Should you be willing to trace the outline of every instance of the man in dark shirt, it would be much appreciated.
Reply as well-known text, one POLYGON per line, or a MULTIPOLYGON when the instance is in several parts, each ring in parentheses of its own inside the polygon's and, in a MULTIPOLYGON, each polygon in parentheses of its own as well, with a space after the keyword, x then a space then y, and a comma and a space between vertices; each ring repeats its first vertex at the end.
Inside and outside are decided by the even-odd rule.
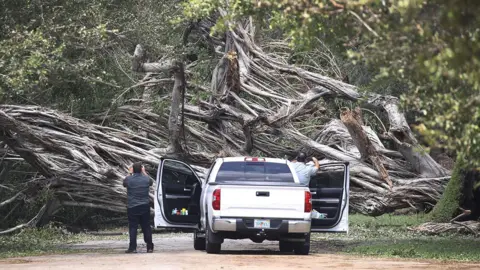
POLYGON ((131 174, 124 179, 123 186, 127 188, 128 206, 127 212, 128 214, 130 240, 129 247, 126 253, 136 253, 137 241, 137 230, 139 223, 142 229, 145 243, 147 244, 147 252, 152 254, 154 246, 152 240, 152 232, 149 224, 150 218, 149 191, 149 187, 152 186, 153 182, 146 174, 144 168, 140 162, 134 163, 130 171, 131 174))

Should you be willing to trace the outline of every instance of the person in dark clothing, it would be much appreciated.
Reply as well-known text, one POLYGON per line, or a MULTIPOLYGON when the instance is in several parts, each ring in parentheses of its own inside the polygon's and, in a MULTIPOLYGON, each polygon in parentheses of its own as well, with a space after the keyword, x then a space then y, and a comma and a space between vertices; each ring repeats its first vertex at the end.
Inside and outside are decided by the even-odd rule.
POLYGON ((125 178, 122 185, 127 188, 128 205, 127 210, 129 225, 129 232, 130 240, 129 247, 126 253, 136 253, 137 243, 137 230, 139 224, 142 229, 145 243, 147 244, 147 252, 152 254, 154 246, 152 240, 152 232, 149 224, 150 218, 149 191, 149 187, 152 186, 153 182, 146 174, 144 168, 141 163, 134 163, 130 171, 130 175, 125 178))

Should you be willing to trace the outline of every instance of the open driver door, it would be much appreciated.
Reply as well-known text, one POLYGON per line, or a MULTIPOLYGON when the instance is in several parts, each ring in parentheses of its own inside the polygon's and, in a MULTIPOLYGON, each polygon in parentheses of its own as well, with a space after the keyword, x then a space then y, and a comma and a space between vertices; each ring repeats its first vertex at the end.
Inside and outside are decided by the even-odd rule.
POLYGON ((154 217, 155 228, 166 228, 193 229, 197 228, 200 221, 200 198, 203 186, 203 182, 189 165, 183 162, 171 159, 162 159, 159 163, 156 180, 156 186, 154 203, 155 219, 154 217), (182 211, 183 208, 187 211, 182 211))

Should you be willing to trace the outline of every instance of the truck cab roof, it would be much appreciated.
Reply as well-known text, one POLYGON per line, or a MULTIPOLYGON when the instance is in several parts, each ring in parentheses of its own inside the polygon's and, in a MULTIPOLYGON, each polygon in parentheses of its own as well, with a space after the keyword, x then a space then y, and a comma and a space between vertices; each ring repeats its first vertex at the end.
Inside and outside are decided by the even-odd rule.
POLYGON ((279 163, 283 163, 283 164, 287 163, 287 160, 278 158, 272 158, 254 157, 241 156, 237 157, 232 157, 218 158, 217 161, 221 160, 223 162, 236 162, 247 161, 251 161, 256 162, 254 161, 260 162, 279 163))

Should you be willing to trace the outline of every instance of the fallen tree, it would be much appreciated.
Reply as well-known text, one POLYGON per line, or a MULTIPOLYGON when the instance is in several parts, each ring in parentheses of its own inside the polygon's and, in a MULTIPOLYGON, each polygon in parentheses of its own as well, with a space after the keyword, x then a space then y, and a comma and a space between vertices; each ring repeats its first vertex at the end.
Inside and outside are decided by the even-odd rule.
MULTIPOLYGON (((146 86, 144 97, 156 99, 172 99, 169 112, 156 113, 149 105, 122 105, 115 109, 95 115, 87 121, 74 118, 67 114, 35 106, 0 105, 0 139, 15 153, 42 175, 33 180, 41 187, 52 190, 56 202, 42 208, 43 213, 52 213, 62 206, 88 207, 119 212, 125 212, 126 192, 121 183, 132 161, 143 161, 151 175, 155 175, 155 168, 161 157, 180 158, 192 164, 201 176, 210 162, 219 156, 246 155, 254 154, 277 157, 292 156, 300 149, 304 149, 323 159, 321 163, 331 161, 349 161, 351 165, 351 189, 350 210, 364 214, 377 215, 408 207, 420 210, 428 208, 438 200, 449 177, 449 172, 426 153, 418 150, 420 146, 398 106, 398 99, 394 97, 359 93, 356 87, 325 75, 322 70, 305 66, 289 64, 285 56, 275 52, 275 48, 287 49, 285 44, 278 42, 261 46, 255 43, 255 25, 250 21, 237 24, 225 36, 221 44, 224 53, 217 64, 210 87, 189 83, 188 66, 178 59, 170 59, 162 62, 144 63, 142 45, 137 46, 132 63, 133 71, 149 73, 139 86, 146 86), (380 135, 364 124, 359 114, 345 109, 340 116, 324 122, 321 128, 308 128, 316 132, 305 132, 304 121, 314 113, 324 111, 324 105, 332 98, 349 100, 384 113, 389 121, 380 135), (150 87, 156 84, 173 82, 173 92, 164 96, 154 96, 150 87), (206 92, 210 99, 194 102, 187 89, 206 92), (393 142, 390 149, 384 146, 380 137, 393 142)), ((196 26, 205 26, 198 22, 196 26)))

